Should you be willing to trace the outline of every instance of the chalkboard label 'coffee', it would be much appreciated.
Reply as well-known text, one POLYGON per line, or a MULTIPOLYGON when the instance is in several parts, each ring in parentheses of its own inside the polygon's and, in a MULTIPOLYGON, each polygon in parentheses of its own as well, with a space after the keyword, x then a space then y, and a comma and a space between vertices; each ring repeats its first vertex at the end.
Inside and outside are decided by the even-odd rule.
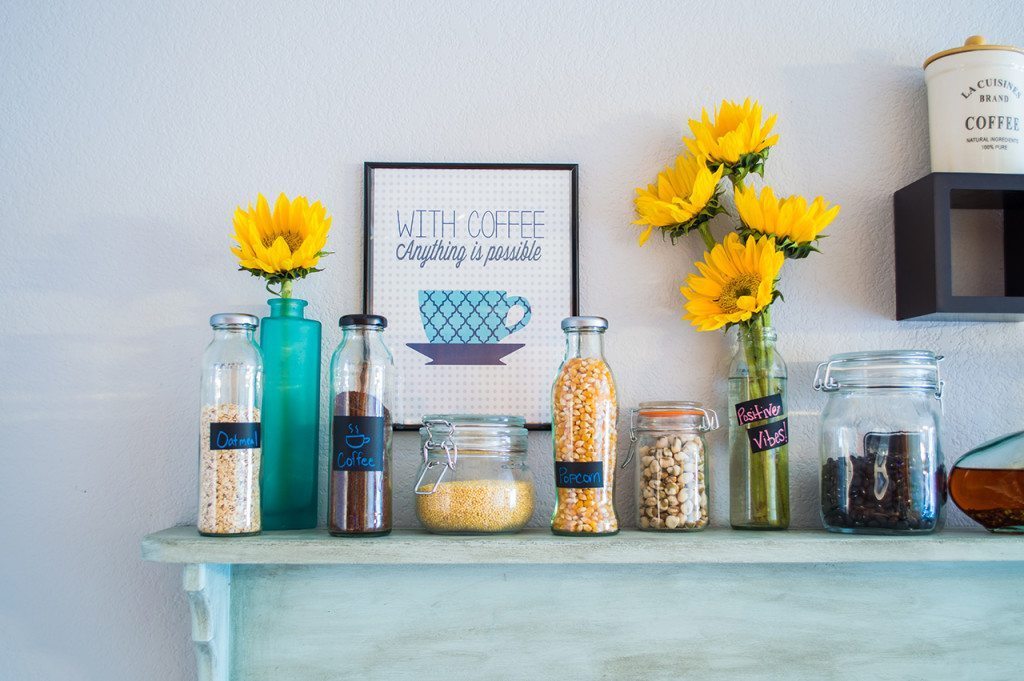
POLYGON ((736 404, 735 409, 738 423, 743 426, 759 421, 775 418, 783 415, 783 407, 781 394, 777 393, 761 398, 757 398, 736 404))
POLYGON ((604 488, 603 461, 579 462, 559 462, 555 462, 555 473, 556 487, 563 488, 604 488))
POLYGON ((261 447, 261 424, 257 422, 212 422, 210 426, 210 450, 256 449, 261 447))
POLYGON ((383 471, 385 443, 385 418, 381 416, 365 416, 335 415, 333 423, 333 433, 332 440, 333 446, 332 469, 336 471, 383 471))

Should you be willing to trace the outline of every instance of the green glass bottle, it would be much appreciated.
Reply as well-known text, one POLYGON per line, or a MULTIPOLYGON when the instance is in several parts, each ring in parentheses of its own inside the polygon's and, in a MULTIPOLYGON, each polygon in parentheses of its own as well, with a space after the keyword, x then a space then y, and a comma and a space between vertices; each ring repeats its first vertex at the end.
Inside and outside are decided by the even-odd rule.
POLYGON ((304 318, 303 313, 308 301, 292 298, 276 298, 268 301, 272 313, 260 324, 260 343, 265 363, 262 420, 263 451, 261 477, 261 509, 263 530, 285 530, 314 528, 317 524, 317 485, 320 402, 321 328, 320 321, 304 318))

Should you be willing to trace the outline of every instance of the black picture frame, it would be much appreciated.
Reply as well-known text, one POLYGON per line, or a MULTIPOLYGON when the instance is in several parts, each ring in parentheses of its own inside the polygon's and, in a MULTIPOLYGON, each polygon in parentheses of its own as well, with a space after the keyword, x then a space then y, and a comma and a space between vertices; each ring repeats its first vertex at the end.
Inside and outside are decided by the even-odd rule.
MULTIPOLYGON (((513 170, 568 171, 571 177, 571 221, 570 308, 567 312, 567 316, 579 315, 579 165, 574 163, 451 163, 429 162, 391 162, 369 161, 364 163, 363 230, 363 313, 373 314, 373 293, 372 289, 374 228, 373 221, 373 206, 374 172, 379 169, 496 170, 513 170)), ((421 425, 410 423, 396 423, 393 428, 400 431, 415 431, 421 425)), ((552 425, 548 423, 526 423, 528 430, 550 430, 552 425)))

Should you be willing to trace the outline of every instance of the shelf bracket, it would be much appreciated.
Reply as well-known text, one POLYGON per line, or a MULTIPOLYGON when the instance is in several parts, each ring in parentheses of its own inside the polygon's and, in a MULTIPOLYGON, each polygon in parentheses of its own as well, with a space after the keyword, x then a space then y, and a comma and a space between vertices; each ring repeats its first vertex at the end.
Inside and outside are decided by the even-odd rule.
POLYGON ((183 587, 187 595, 191 614, 192 635, 197 663, 199 681, 228 681, 230 674, 230 600, 231 566, 226 564, 213 564, 200 563, 186 565, 183 574, 183 587))

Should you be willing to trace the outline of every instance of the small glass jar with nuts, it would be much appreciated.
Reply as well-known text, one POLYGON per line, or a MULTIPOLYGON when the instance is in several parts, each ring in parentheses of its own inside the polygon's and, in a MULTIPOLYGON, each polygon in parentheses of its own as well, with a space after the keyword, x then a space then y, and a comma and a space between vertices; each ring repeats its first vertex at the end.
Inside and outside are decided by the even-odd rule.
POLYGON ((630 433, 631 446, 623 467, 636 457, 638 461, 636 480, 637 525, 640 530, 665 531, 698 531, 708 526, 707 454, 703 434, 719 427, 716 413, 696 402, 666 401, 661 402, 644 402, 631 411, 630 433))

